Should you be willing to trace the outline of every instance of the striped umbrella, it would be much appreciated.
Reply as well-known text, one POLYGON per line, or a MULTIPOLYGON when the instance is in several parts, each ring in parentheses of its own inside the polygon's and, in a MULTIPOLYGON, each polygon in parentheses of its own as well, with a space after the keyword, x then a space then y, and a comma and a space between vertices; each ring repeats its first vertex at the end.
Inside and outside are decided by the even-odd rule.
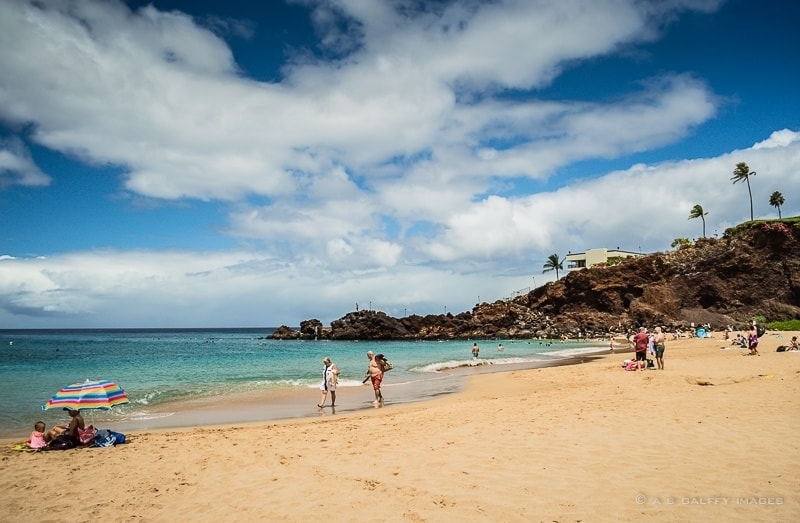
POLYGON ((76 383, 62 388, 49 400, 42 406, 43 410, 58 408, 68 408, 72 410, 91 409, 103 409, 107 410, 115 406, 129 402, 127 395, 119 385, 111 381, 106 380, 86 381, 82 383, 76 383))

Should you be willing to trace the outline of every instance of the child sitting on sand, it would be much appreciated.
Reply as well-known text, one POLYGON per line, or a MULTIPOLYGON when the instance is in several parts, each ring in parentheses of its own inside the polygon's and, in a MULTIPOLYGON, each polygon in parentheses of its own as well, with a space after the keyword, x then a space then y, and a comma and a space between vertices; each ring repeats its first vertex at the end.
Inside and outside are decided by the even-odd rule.
POLYGON ((34 429, 31 433, 30 438, 23 443, 27 448, 34 449, 40 449, 46 447, 45 437, 44 433, 46 428, 46 424, 42 421, 37 421, 34 426, 34 429))

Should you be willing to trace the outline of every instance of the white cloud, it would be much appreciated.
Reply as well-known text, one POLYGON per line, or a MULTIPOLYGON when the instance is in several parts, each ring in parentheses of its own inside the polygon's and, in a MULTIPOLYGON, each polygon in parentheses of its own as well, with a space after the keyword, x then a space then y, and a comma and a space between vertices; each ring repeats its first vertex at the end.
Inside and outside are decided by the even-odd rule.
POLYGON ((446 227, 428 242, 403 245, 366 236, 334 237, 323 243, 319 257, 310 250, 294 261, 261 251, 219 252, 90 251, 34 259, 0 255, 0 324, 14 325, 13 317, 27 316, 33 326, 70 326, 77 316, 87 325, 100 321, 102 326, 190 326, 292 324, 314 316, 326 323, 354 309, 356 301, 395 315, 458 312, 470 309, 480 295, 484 301, 506 298, 536 282, 539 286, 555 276, 540 273, 546 255, 603 246, 646 251, 667 249, 674 237, 700 237, 701 223, 687 218, 692 205, 700 203, 709 214, 706 218, 708 236, 749 219, 748 192, 729 181, 736 163, 745 160, 758 174, 751 181, 757 218, 778 216, 768 204, 769 195, 777 189, 787 196, 783 216, 800 214, 800 203, 789 196, 800 194, 800 140, 783 146, 735 151, 713 158, 633 167, 555 191, 515 198, 491 196, 452 216, 446 227))
POLYGON ((0 189, 13 185, 32 186, 47 186, 52 182, 51 178, 40 170, 31 157, 30 152, 18 138, 14 137, 6 140, 0 140, 0 189))
POLYGON ((443 13, 408 18, 388 9, 343 2, 342 9, 359 18, 364 32, 360 49, 339 64, 300 64, 286 67, 287 78, 280 84, 254 82, 238 75, 235 60, 225 42, 184 15, 158 12, 152 5, 132 14, 121 2, 98 2, 29 4, 19 0, 3 4, 0 44, 18 53, 0 53, 0 64, 10 80, 0 92, 0 109, 8 119, 37 123, 33 138, 47 147, 80 155, 89 162, 117 164, 128 170, 127 189, 150 197, 236 200, 247 194, 290 195, 298 190, 296 172, 325 177, 330 165, 344 165, 348 173, 370 178, 381 176, 382 167, 399 156, 415 156, 429 152, 433 170, 454 168, 485 179, 494 173, 541 177, 569 161, 615 154, 669 141, 713 115, 713 101, 704 86, 685 79, 667 78, 664 85, 649 86, 635 98, 603 106, 572 103, 556 104, 532 101, 496 103, 491 96, 465 105, 456 100, 481 95, 494 86, 532 89, 547 83, 566 61, 601 55, 643 36, 655 21, 635 2, 614 2, 613 12, 604 2, 535 4, 524 2, 452 5, 443 13), (481 141, 519 139, 520 146, 507 149, 493 161, 475 162, 481 141), (550 157, 532 162, 533 155, 550 157))
MULTIPOLYGON (((749 219, 749 199, 746 191, 730 181, 735 164, 744 160, 759 174, 751 180, 756 217, 777 217, 777 211, 768 205, 769 195, 777 189, 785 195, 800 194, 800 141, 792 141, 787 145, 769 149, 759 148, 731 152, 715 158, 690 160, 649 166, 638 165, 588 181, 578 182, 559 190, 520 197, 503 198, 492 196, 452 215, 448 224, 430 244, 429 255, 442 260, 473 258, 511 257, 523 261, 531 250, 538 253, 577 251, 603 246, 646 251, 667 249, 674 238, 682 236, 694 238, 701 236, 700 224, 688 220, 689 210, 698 203, 708 211, 707 234, 722 234, 726 228, 749 219)), ((787 216, 800 210, 800 202, 788 199, 782 214, 787 216)))
POLYGON ((755 149, 773 148, 780 147, 784 147, 800 140, 800 133, 786 129, 782 130, 773 132, 768 139, 757 143, 752 147, 755 149))
MULTIPOLYGON (((257 247, 235 252, 94 251, 59 254, 43 259, 0 256, 0 325, 13 325, 16 316, 62 321, 105 322, 105 326, 146 325, 256 325, 291 322, 316 316, 328 322, 350 309, 355 301, 370 302, 390 313, 470 309, 478 294, 489 301, 555 276, 540 274, 546 255, 603 246, 645 251, 666 248, 676 236, 698 237, 701 224, 687 220, 690 207, 699 202, 706 209, 709 235, 750 217, 746 191, 729 181, 736 162, 745 160, 758 174, 751 182, 758 217, 777 215, 766 201, 775 189, 786 195, 785 215, 799 212, 800 143, 798 130, 781 130, 749 149, 707 158, 631 167, 559 188, 544 188, 559 169, 596 159, 613 159, 675 143, 715 116, 720 101, 701 78, 671 71, 603 100, 537 98, 538 90, 579 61, 601 57, 654 37, 681 10, 714 10, 718 1, 643 2, 638 0, 540 2, 514 1, 427 4, 429 11, 406 13, 381 2, 318 2, 314 17, 324 45, 341 58, 327 63, 298 54, 278 82, 260 82, 243 76, 228 43, 187 16, 149 6, 133 13, 120 1, 36 2, 9 0, 0 4, 0 120, 28 129, 34 143, 93 165, 114 165, 124 171, 126 191, 151 198, 218 200, 228 206, 227 234, 257 247), (341 32, 341 18, 357 23, 358 31, 341 32)), ((50 181, 19 142, 0 147, 0 184, 46 185, 50 181)), ((211 27, 238 27, 235 21, 210 20, 211 27)), ((245 24, 242 35, 258 29, 245 24)))

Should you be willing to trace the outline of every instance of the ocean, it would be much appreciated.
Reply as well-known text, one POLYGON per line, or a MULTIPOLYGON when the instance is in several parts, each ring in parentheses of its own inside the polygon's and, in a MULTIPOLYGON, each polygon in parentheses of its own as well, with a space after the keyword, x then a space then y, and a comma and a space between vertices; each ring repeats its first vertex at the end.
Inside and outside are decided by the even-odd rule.
MULTIPOLYGON (((49 426, 67 420, 64 411, 42 410, 42 405, 63 386, 87 380, 108 379, 118 383, 128 394, 131 403, 106 411, 91 411, 85 418, 97 426, 149 426, 147 420, 159 420, 158 426, 168 427, 173 416, 178 427, 177 414, 196 401, 223 402, 228 398, 257 394, 262 403, 278 402, 293 394, 307 396, 309 404, 318 400, 324 357, 329 356, 340 369, 339 397, 345 397, 350 387, 361 387, 367 363, 366 350, 385 354, 395 368, 386 375, 384 386, 387 403, 417 400, 459 390, 466 376, 473 373, 558 364, 573 356, 606 350, 604 342, 537 340, 401 341, 384 342, 362 341, 297 341, 268 339, 274 328, 241 328, 237 329, 202 329, 0 330, 0 438, 24 438, 29 434, 35 421, 41 419, 49 426), (478 360, 471 356, 473 341, 478 343, 481 350, 478 360)), ((301 417, 309 415, 309 409, 285 403, 284 407, 262 417, 301 417)))

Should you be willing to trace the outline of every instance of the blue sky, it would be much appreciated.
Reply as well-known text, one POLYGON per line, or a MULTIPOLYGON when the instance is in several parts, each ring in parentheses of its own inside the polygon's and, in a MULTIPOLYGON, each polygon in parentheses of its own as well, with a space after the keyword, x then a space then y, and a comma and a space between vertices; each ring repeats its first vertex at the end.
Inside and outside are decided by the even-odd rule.
POLYGON ((0 328, 275 326, 317 317, 326 324, 361 305, 396 315, 469 311, 477 301, 502 299, 555 279, 541 270, 547 256, 606 246, 647 252, 669 249, 673 238, 701 236, 701 223, 686 219, 695 203, 704 206, 709 236, 750 218, 746 186, 729 181, 736 163, 744 160, 756 174, 751 180, 756 218, 778 217, 768 195, 780 190, 785 199, 782 216, 800 215, 800 75, 797 64, 799 6, 796 2, 721 0, 436 1, 311 0, 256 2, 7 0, 0 7, 0 328))

